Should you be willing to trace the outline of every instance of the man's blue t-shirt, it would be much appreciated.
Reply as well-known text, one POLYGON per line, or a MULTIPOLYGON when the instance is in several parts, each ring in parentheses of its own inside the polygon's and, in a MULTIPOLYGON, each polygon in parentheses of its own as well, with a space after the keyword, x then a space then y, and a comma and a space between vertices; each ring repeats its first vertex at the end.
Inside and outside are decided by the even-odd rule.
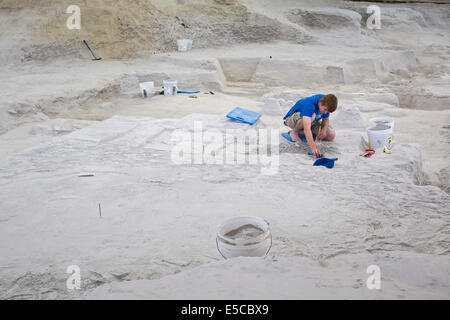
POLYGON ((313 121, 318 121, 329 117, 330 113, 321 114, 318 106, 319 100, 325 95, 321 94, 317 94, 312 96, 300 99, 289 111, 285 116, 283 120, 292 114, 296 112, 300 112, 300 116, 304 116, 311 117, 315 114, 315 120, 313 121))

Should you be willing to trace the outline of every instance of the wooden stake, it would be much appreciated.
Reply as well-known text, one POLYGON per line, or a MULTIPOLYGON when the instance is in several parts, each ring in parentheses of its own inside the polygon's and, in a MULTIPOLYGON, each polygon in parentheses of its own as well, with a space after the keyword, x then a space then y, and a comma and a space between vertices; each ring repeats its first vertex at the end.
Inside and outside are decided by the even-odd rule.
POLYGON ((101 205, 99 202, 99 215, 101 218, 101 205))

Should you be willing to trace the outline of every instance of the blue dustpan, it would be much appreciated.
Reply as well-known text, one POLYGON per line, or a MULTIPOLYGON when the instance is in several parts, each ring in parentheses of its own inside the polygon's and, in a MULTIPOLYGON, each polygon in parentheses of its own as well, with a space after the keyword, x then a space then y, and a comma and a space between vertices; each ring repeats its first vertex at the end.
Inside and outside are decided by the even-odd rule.
POLYGON ((226 117, 235 120, 243 122, 252 125, 262 116, 262 114, 249 110, 237 107, 226 115, 226 117))
POLYGON ((334 163, 339 159, 337 158, 319 158, 321 159, 317 159, 314 163, 313 166, 324 166, 331 169, 332 168, 334 167, 334 163))

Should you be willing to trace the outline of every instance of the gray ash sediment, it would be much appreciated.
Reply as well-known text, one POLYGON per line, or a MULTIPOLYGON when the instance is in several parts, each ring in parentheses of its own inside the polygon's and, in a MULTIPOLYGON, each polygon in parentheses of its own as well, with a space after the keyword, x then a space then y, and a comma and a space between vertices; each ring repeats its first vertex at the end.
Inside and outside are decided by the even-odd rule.
POLYGON ((252 239, 264 233, 264 231, 260 228, 254 225, 250 224, 247 224, 240 227, 230 231, 224 235, 227 237, 234 240, 247 240, 252 239))

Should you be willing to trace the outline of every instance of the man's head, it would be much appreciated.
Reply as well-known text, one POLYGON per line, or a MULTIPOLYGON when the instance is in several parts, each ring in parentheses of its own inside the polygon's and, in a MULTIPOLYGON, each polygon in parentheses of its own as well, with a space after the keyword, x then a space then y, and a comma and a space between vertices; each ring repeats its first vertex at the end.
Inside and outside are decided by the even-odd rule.
POLYGON ((320 99, 318 104, 319 108, 321 114, 329 112, 331 113, 335 111, 337 108, 338 101, 336 96, 332 94, 327 94, 320 99))

